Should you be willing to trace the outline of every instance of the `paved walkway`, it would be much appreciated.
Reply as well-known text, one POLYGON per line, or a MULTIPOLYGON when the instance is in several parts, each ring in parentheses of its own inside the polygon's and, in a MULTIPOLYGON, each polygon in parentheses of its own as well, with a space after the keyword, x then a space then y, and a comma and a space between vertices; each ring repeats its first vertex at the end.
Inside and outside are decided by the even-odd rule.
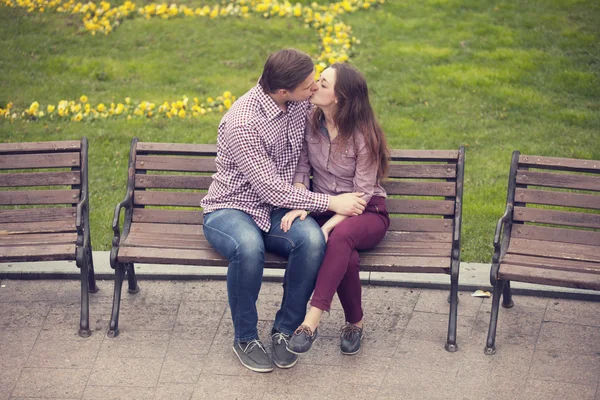
MULTIPOLYGON (((343 322, 343 315, 338 302, 324 321, 313 349, 291 370, 276 370, 269 374, 255 374, 241 367, 231 349, 232 329, 224 281, 140 281, 141 292, 136 295, 123 294, 120 337, 111 340, 105 335, 111 308, 112 281, 99 281, 100 292, 91 297, 91 323, 94 333, 90 338, 82 339, 77 336, 79 308, 79 285, 74 280, 1 280, 0 285, 0 399, 39 398, 82 399, 382 399, 600 399, 600 306, 599 302, 520 296, 514 296, 515 308, 508 310, 500 309, 497 355, 485 357, 483 350, 489 320, 490 300, 471 297, 469 292, 460 292, 458 330, 459 352, 450 354, 443 349, 447 326, 447 291, 396 287, 364 286, 366 336, 361 354, 349 357, 340 354, 337 333, 343 322)), ((258 302, 261 337, 268 343, 268 334, 281 297, 281 284, 265 282, 258 302)))

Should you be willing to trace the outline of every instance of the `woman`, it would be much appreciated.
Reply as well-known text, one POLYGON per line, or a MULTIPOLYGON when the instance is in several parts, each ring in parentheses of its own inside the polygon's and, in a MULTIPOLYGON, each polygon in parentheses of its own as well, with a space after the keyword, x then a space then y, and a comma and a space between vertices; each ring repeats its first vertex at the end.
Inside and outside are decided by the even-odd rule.
MULTIPOLYGON (((360 349, 360 343, 363 336, 363 313, 361 305, 361 285, 359 275, 359 259, 358 250, 372 249, 382 240, 389 226, 389 219, 385 203, 386 193, 380 183, 387 173, 389 160, 389 152, 384 134, 375 117, 369 101, 366 81, 359 71, 347 64, 335 64, 322 72, 318 82, 319 88, 311 97, 311 103, 317 107, 309 117, 302 151, 294 179, 294 185, 308 190, 312 173, 312 191, 333 195, 345 192, 360 192, 368 203, 362 215, 349 217, 329 212, 312 215, 320 226, 327 242, 327 250, 318 275, 309 310, 304 321, 296 330, 286 347, 290 352, 298 354, 307 352, 316 338, 320 319, 324 311, 329 311, 336 290, 343 307, 347 323, 341 329, 341 353, 348 355, 356 354, 360 349)), ((282 219, 281 228, 287 232, 295 218, 304 219, 308 213, 303 210, 292 210, 282 219)))

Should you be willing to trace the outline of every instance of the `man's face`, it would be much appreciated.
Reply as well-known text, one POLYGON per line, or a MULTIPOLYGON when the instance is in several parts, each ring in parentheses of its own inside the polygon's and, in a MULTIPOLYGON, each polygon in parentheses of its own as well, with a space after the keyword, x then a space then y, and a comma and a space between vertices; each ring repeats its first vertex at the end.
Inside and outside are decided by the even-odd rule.
POLYGON ((305 80, 292 91, 286 91, 286 101, 303 101, 308 99, 318 88, 314 78, 315 78, 315 72, 313 71, 305 80))

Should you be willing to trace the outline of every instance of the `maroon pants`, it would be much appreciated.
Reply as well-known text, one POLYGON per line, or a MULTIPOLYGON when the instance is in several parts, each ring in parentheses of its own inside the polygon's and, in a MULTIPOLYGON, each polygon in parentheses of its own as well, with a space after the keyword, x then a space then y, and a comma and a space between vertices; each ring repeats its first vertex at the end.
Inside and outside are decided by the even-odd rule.
MULTIPOLYGON (((322 310, 329 311, 336 290, 345 313, 347 323, 356 323, 362 320, 363 316, 361 301, 361 286, 359 274, 360 264, 358 250, 368 250, 373 248, 383 239, 390 223, 385 203, 385 197, 373 196, 362 215, 348 218, 337 225, 329 235, 326 251, 318 276, 314 292, 310 304, 322 310)), ((333 215, 332 211, 313 215, 316 221, 322 226, 333 215)))

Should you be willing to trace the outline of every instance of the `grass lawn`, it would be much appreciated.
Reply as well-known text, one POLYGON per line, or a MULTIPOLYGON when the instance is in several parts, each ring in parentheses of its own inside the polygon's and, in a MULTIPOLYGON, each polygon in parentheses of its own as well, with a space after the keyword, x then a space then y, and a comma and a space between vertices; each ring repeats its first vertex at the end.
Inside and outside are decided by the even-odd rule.
MULTIPOLYGON (((488 0, 437 0, 415 1, 390 0, 379 8, 345 15, 341 19, 353 28, 353 34, 362 41, 349 61, 363 71, 370 85, 372 101, 392 148, 467 148, 463 216, 463 261, 490 262, 495 224, 504 210, 508 170, 512 151, 549 156, 600 159, 600 3, 595 0, 494 1, 488 0)), ((213 97, 228 89, 238 97, 256 83, 268 53, 291 45, 316 56, 319 51, 317 33, 296 20, 276 18, 265 20, 255 16, 248 19, 226 18, 212 20, 201 18, 167 20, 138 18, 126 21, 112 34, 93 36, 80 30, 81 17, 50 13, 40 14, 0 6, 0 36, 3 40, 0 56, 0 108, 11 101, 21 110, 36 100, 43 106, 87 95, 92 104, 122 102, 125 97, 159 103, 187 97, 213 97)), ((214 143, 220 114, 189 120, 101 120, 90 123, 39 121, 0 122, 0 137, 3 142, 61 140, 87 136, 90 142, 90 178, 92 235, 95 250, 110 249, 113 208, 125 195, 129 142, 134 135, 145 141, 214 143)))

